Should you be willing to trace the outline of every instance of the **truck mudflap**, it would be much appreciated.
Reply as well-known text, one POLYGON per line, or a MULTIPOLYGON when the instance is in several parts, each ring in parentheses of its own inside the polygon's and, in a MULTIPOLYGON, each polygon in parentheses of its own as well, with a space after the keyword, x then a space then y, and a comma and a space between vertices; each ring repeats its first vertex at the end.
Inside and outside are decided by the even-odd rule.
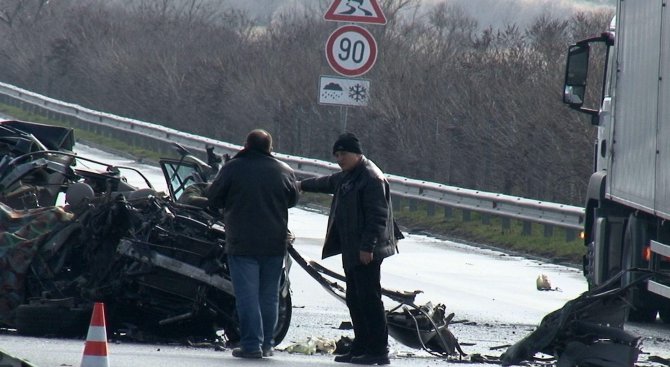
POLYGON ((629 305, 626 300, 627 294, 631 286, 648 279, 651 274, 647 274, 625 287, 611 289, 626 271, 622 271, 607 282, 597 288, 593 289, 566 303, 564 307, 545 316, 537 329, 507 349, 500 359, 503 366, 514 365, 533 360, 538 352, 557 357, 557 367, 585 365, 604 367, 633 367, 640 353, 640 337, 623 329, 629 305))
MULTIPOLYGON (((666 285, 670 283, 670 275, 666 272, 665 276, 668 281, 665 285, 655 280, 649 280, 647 284, 647 289, 651 292, 670 299, 670 286, 666 285)), ((660 261, 656 258, 661 257, 670 258, 670 246, 651 239, 650 244, 650 248, 652 255, 652 263, 660 261)), ((660 277, 664 275, 659 275, 660 277)))

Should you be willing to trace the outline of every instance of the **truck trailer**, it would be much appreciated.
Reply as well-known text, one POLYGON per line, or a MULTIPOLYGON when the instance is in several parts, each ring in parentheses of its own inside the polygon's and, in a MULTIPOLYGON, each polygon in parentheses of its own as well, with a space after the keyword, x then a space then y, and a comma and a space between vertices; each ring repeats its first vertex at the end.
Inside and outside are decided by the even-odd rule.
POLYGON ((615 286, 630 288, 628 298, 630 305, 628 321, 654 322, 658 315, 663 322, 670 323, 670 17, 669 0, 650 0, 640 1, 618 0, 615 15, 608 30, 598 36, 580 41, 569 47, 564 85, 563 102, 573 108, 590 116, 591 122, 597 129, 597 140, 594 145, 594 171, 589 180, 586 194, 584 236, 585 252, 583 268, 590 290, 616 277, 621 277, 615 286), (590 77, 589 72, 599 71, 590 77), (598 88, 601 79, 603 88, 598 88))

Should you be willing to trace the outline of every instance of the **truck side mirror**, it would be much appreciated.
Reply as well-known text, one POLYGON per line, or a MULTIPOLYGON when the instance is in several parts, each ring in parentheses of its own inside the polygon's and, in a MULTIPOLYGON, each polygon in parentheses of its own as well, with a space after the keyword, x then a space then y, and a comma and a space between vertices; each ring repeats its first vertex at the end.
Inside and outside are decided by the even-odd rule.
MULTIPOLYGON (((565 75, 565 79, 563 93, 563 102, 569 105, 573 109, 590 115, 592 124, 598 125, 599 121, 599 109, 588 108, 584 107, 587 86, 590 51, 591 44, 603 44, 606 48, 604 70, 607 70, 607 65, 609 57, 610 47, 614 45, 614 34, 611 32, 605 32, 599 36, 582 40, 569 47, 565 75)), ((603 74, 603 83, 600 98, 600 104, 605 94, 606 74, 603 74)))
POLYGON ((587 82, 588 68, 590 48, 588 44, 581 44, 579 45, 573 45, 569 47, 565 78, 563 98, 563 102, 574 108, 578 108, 583 106, 587 82))

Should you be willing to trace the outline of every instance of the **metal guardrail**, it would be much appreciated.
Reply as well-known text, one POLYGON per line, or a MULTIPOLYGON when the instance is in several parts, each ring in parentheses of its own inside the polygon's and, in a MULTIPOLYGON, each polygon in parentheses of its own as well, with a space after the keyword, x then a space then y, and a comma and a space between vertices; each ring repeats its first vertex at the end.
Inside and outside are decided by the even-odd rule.
MULTIPOLYGON (((579 230, 583 228, 584 208, 572 206, 456 187, 391 175, 387 175, 394 195, 446 207, 451 207, 520 220, 528 222, 560 227, 572 230, 579 230)), ((91 110, 77 105, 56 100, 4 83, 0 83, 0 95, 20 103, 29 105, 35 110, 106 129, 114 129, 123 134, 139 135, 166 144, 174 142, 201 153, 206 145, 214 146, 219 153, 233 154, 240 150, 241 146, 218 141, 208 138, 191 134, 154 124, 91 110)), ((338 166, 329 162, 276 153, 275 156, 290 165, 300 176, 315 176, 333 173, 339 170, 338 166)))

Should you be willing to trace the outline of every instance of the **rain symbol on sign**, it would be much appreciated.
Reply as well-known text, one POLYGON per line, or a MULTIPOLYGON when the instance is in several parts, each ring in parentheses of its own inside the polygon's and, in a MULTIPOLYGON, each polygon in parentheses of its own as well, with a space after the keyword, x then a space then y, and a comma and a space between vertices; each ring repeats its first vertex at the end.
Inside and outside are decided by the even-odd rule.
POLYGON ((322 91, 322 98, 331 100, 335 100, 340 99, 343 93, 343 89, 342 86, 336 83, 332 82, 331 82, 324 87, 322 91))

